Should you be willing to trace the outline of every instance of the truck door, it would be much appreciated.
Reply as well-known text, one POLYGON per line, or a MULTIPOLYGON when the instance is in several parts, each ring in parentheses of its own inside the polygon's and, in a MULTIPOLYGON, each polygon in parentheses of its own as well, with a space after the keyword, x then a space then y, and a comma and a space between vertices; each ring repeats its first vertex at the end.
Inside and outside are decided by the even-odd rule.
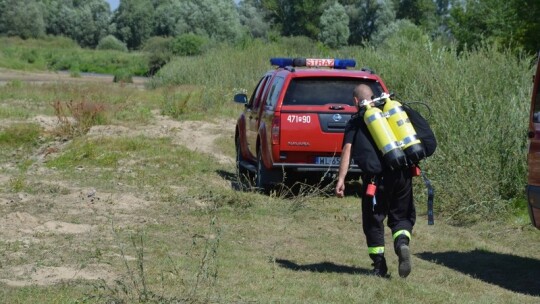
POLYGON ((531 101, 529 125, 529 130, 528 134, 529 138, 528 163, 528 185, 527 189, 528 207, 530 217, 532 225, 539 229, 540 229, 540 51, 539 53, 536 72, 534 78, 534 82, 531 101))
POLYGON ((246 113, 246 137, 249 151, 251 155, 249 156, 253 159, 257 158, 256 157, 256 153, 257 149, 256 143, 259 125, 260 125, 260 109, 262 106, 263 102, 262 102, 267 90, 267 85, 271 76, 272 75, 265 75, 261 80, 255 90, 251 98, 250 103, 251 104, 246 113))

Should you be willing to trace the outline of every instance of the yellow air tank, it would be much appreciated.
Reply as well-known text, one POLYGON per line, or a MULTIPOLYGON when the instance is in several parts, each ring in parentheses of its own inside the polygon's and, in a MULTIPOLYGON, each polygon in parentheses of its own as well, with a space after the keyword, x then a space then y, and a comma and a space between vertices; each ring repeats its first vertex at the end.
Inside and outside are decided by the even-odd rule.
POLYGON ((392 131, 409 161, 413 163, 418 163, 421 159, 425 158, 425 152, 420 140, 418 139, 417 134, 407 114, 403 108, 402 104, 387 97, 383 110, 392 131))
POLYGON ((364 115, 364 120, 371 135, 375 142, 377 147, 382 153, 385 161, 393 170, 407 165, 407 163, 405 155, 398 143, 387 120, 380 109, 367 104, 366 107, 366 111, 364 115))

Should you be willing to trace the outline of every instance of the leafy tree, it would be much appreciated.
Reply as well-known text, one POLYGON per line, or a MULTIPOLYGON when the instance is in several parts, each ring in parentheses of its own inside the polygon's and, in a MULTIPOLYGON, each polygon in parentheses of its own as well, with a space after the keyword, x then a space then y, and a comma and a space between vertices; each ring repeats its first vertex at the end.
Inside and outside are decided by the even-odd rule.
POLYGON ((488 31, 487 25, 477 14, 483 12, 483 8, 477 3, 471 3, 466 6, 465 3, 457 4, 451 9, 451 18, 449 22, 449 26, 453 35, 458 42, 461 49, 465 46, 474 47, 483 39, 483 35, 488 31))
POLYGON ((175 35, 190 33, 208 37, 216 41, 222 41, 233 42, 239 39, 242 33, 242 29, 236 5, 233 0, 183 0, 179 5, 180 17, 176 25, 175 35))
POLYGON ((484 41, 492 43, 497 43, 504 46, 516 46, 517 38, 515 32, 518 23, 515 8, 511 1, 503 0, 478 0, 476 1, 460 2, 458 6, 457 4, 451 9, 451 17, 449 24, 452 33, 462 48, 466 46, 474 48, 484 41))
POLYGON ((451 35, 448 24, 450 16, 450 12, 451 4, 452 0, 435 0, 436 6, 436 27, 432 31, 432 36, 439 37, 449 40, 451 37, 451 35))
POLYGON ((24 39, 29 38, 37 38, 43 36, 45 33, 45 24, 42 4, 31 0, 0 0, 0 33, 10 36, 18 36, 24 39))
POLYGON ((238 10, 240 17, 241 24, 246 28, 247 28, 252 37, 264 37, 270 28, 270 24, 267 22, 265 22, 265 14, 261 7, 257 5, 256 1, 241 1, 238 6, 238 10))
POLYGON ((378 4, 377 17, 374 22, 375 24, 374 30, 370 37, 375 33, 383 29, 390 24, 396 21, 396 12, 392 4, 391 0, 378 0, 377 3, 378 4))
POLYGON ((77 13, 73 5, 73 0, 53 0, 51 1, 44 1, 45 6, 46 4, 47 9, 45 17, 46 25, 46 30, 47 34, 52 35, 59 35, 70 36, 70 33, 74 32, 74 28, 77 23, 77 13))
POLYGON ((167 1, 157 5, 155 10, 154 27, 154 35, 159 36, 176 36, 176 26, 182 15, 180 11, 181 9, 178 1, 167 1))
POLYGON ((79 45, 87 47, 94 47, 98 44, 100 40, 108 34, 108 27, 110 20, 110 8, 105 0, 90 0, 86 1, 74 0, 43 0, 44 4, 47 8, 45 16, 47 34, 54 35, 63 35, 69 37, 78 42, 79 45))
POLYGON ((349 41, 352 44, 362 44, 366 41, 370 40, 372 35, 380 28, 384 28, 388 24, 395 20, 395 12, 391 0, 366 0, 362 1, 354 1, 355 3, 348 5, 347 9, 350 19, 350 29, 351 35, 349 41))
POLYGON ((450 10, 451 4, 451 0, 435 0, 436 8, 436 15, 439 16, 444 17, 448 17, 450 10))
POLYGON ((531 52, 540 51, 540 38, 539 40, 540 32, 540 1, 536 0, 524 0, 520 1, 514 0, 513 3, 516 12, 517 22, 515 31, 516 35, 516 40, 527 50, 531 52))
POLYGON ((151 0, 122 0, 118 8, 115 12, 112 20, 113 26, 115 29, 115 36, 127 44, 128 48, 133 49, 137 49, 150 37, 153 30, 154 11, 154 7, 151 0))
POLYGON ((394 0, 396 9, 396 19, 407 19, 415 24, 420 26, 429 31, 434 31, 437 27, 438 21, 436 11, 437 13, 437 7, 436 3, 432 0, 394 0))
POLYGON ((540 2, 536 0, 475 0, 477 1, 459 2, 453 5, 450 14, 449 26, 452 33, 462 48, 466 46, 474 48, 484 42, 491 43, 508 48, 515 49, 524 49, 530 53, 534 53, 540 49, 540 40, 538 39, 540 30, 540 2))
POLYGON ((319 32, 319 19, 322 14, 325 0, 261 0, 261 4, 267 13, 269 19, 280 31, 283 36, 306 36, 314 39, 318 38, 319 32))
POLYGON ((82 46, 87 47, 94 47, 99 43, 100 39, 106 36, 109 22, 110 22, 110 7, 104 0, 88 0, 86 1, 74 1, 76 10, 76 18, 77 22, 69 36, 76 41, 82 46))
POLYGON ((321 28, 320 37, 320 41, 332 48, 338 48, 346 45, 350 34, 349 27, 349 18, 345 9, 342 5, 335 1, 334 4, 327 8, 323 13, 320 19, 321 28))

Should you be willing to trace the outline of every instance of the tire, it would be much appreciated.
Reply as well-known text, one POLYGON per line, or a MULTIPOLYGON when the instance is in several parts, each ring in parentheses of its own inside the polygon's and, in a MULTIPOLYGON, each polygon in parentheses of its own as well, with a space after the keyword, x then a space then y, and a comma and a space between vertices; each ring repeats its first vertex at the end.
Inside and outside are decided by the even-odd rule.
POLYGON ((283 181, 283 172, 276 170, 270 170, 265 167, 262 159, 261 148, 257 155, 257 168, 254 179, 256 188, 260 191, 268 195, 275 187, 277 185, 283 181))
POLYGON ((256 188, 264 193, 269 193, 271 189, 270 188, 268 184, 269 184, 267 178, 268 175, 267 171, 268 171, 264 165, 262 158, 262 153, 259 152, 257 155, 257 168, 255 176, 255 184, 256 188))
POLYGON ((241 162, 245 161, 244 160, 241 153, 241 148, 239 140, 237 137, 236 142, 236 171, 238 182, 239 189, 244 190, 249 189, 251 185, 251 175, 249 171, 245 168, 241 166, 241 162))

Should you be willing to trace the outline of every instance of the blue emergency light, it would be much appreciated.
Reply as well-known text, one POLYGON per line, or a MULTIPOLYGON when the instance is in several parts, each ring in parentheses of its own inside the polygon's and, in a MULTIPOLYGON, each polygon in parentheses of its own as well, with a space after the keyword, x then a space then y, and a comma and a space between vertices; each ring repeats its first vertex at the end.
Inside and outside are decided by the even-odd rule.
POLYGON ((271 57, 270 62, 272 66, 277 66, 280 68, 284 68, 288 66, 293 66, 293 59, 291 58, 272 58, 271 57))
POLYGON ((353 59, 335 59, 334 66, 335 69, 345 69, 348 67, 354 68, 356 65, 356 61, 353 59))
POLYGON ((336 69, 345 69, 349 67, 355 67, 357 62, 353 59, 326 59, 304 58, 286 58, 278 57, 276 58, 271 58, 270 62, 272 66, 276 66, 280 68, 291 67, 328 67, 336 69))

